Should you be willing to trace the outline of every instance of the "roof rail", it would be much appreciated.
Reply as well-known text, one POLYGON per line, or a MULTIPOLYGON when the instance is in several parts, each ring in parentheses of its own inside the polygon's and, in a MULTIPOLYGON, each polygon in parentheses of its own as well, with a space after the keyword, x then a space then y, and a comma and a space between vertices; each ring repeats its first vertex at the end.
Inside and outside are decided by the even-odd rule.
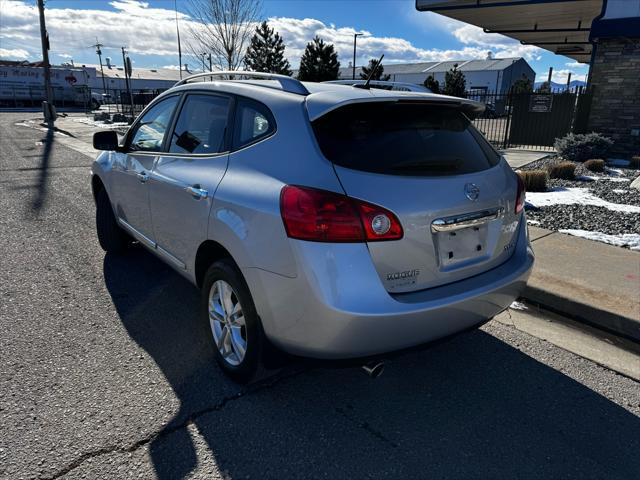
POLYGON ((277 74, 261 72, 243 71, 218 71, 214 72, 205 72, 192 75, 181 80, 174 85, 175 86, 183 85, 194 79, 208 77, 252 77, 270 80, 276 80, 281 84, 283 91, 306 96, 310 93, 302 83, 298 80, 288 76, 277 74))

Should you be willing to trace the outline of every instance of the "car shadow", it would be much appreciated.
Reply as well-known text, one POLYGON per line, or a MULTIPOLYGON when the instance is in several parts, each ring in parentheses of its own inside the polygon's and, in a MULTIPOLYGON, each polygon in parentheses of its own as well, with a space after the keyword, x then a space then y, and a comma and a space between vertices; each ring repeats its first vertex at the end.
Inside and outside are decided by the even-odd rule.
MULTIPOLYGON (((185 478, 198 466, 200 447, 184 424, 194 425, 210 451, 209 458, 226 478, 541 478, 638 478, 640 467, 640 419, 598 393, 480 329, 393 360, 382 377, 373 381, 356 369, 311 369, 242 395, 243 389, 227 380, 214 363, 208 340, 209 333, 198 317, 199 293, 192 285, 141 248, 119 255, 107 254, 104 260, 105 282, 121 320, 129 335, 155 359, 181 403, 180 410, 148 447, 158 478, 185 478)), ((555 348, 547 346, 547 363, 554 364, 555 348)))

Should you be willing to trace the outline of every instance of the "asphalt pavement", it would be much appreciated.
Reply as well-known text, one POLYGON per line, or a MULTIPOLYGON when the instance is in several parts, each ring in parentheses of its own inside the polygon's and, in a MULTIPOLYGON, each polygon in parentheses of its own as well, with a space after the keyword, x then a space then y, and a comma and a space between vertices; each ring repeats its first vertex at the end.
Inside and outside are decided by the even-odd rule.
POLYGON ((190 284, 140 247, 119 256, 107 255, 98 247, 94 225, 94 207, 89 184, 90 159, 37 129, 14 125, 29 116, 22 113, 0 113, 0 433, 0 478, 164 478, 335 478, 584 478, 633 479, 640 475, 640 383, 504 323, 493 321, 479 329, 391 361, 381 378, 372 381, 356 368, 331 369, 295 363, 264 383, 242 388, 227 380, 215 365, 207 343, 208 335, 197 314, 198 291, 190 284))

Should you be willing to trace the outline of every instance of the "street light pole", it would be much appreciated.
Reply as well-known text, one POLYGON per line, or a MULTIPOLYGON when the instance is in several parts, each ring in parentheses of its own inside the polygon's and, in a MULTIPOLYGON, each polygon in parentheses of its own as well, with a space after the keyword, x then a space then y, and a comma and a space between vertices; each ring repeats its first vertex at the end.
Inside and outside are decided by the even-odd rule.
POLYGON ((47 121, 49 128, 52 128, 54 123, 53 104, 52 92, 50 78, 50 66, 48 53, 49 49, 49 41, 46 29, 44 9, 44 0, 38 0, 37 3, 39 11, 40 32, 41 34, 42 51, 44 74, 44 86, 47 105, 45 113, 45 120, 47 121))
POLYGON ((177 4, 177 0, 174 0, 175 17, 176 21, 177 40, 178 44, 178 51, 179 65, 180 79, 182 79, 182 58, 181 45, 179 28, 178 17, 177 4))
POLYGON ((354 33, 353 54, 352 75, 352 79, 355 80, 356 60, 356 49, 357 37, 363 35, 363 33, 354 33))

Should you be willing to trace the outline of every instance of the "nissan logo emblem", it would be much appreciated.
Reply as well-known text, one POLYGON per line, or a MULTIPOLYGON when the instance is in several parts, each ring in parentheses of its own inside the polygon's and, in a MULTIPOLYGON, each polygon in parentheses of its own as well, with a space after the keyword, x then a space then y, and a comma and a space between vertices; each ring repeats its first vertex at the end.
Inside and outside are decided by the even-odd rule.
POLYGON ((467 183, 464 187, 464 191, 465 195, 468 199, 472 201, 476 201, 478 199, 480 192, 480 190, 478 186, 472 183, 467 183))

